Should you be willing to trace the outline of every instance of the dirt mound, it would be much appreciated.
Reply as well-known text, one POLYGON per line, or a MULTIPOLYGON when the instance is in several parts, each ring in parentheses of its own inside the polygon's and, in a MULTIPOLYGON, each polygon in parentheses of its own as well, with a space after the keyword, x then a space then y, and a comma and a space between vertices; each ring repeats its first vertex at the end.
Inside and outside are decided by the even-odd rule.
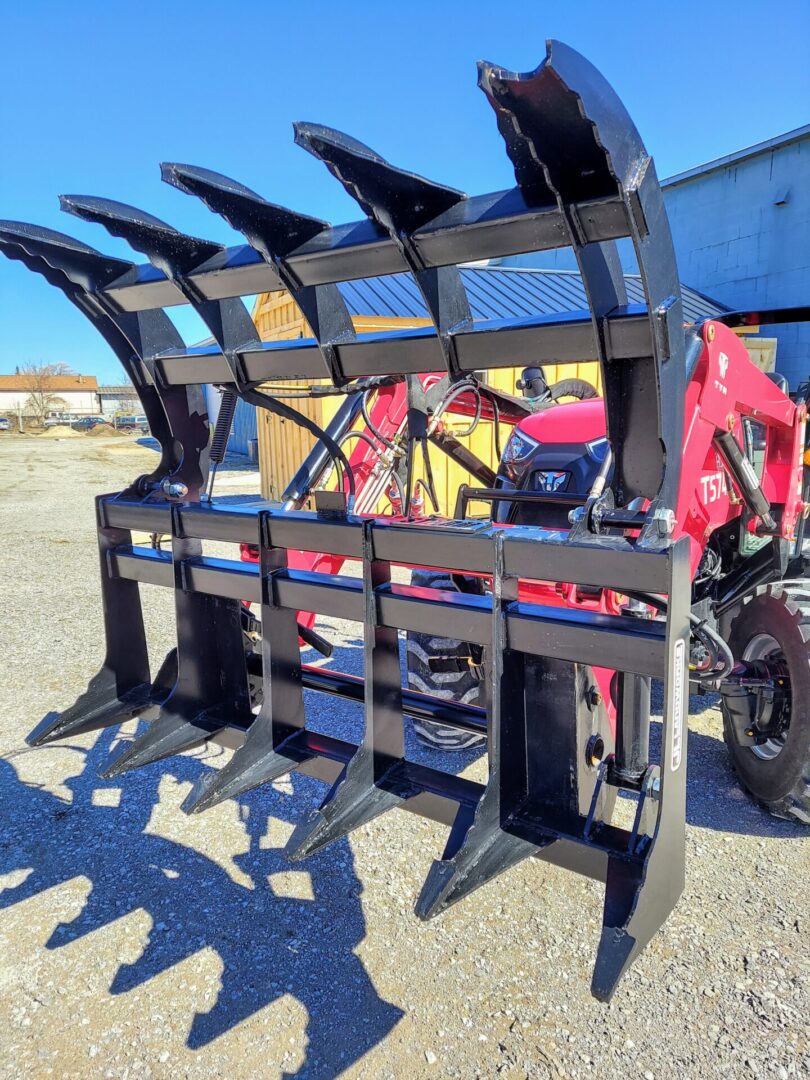
POLYGON ((96 437, 103 436, 107 437, 112 436, 123 436, 125 433, 108 424, 98 424, 86 432, 86 435, 96 437))
POLYGON ((64 425, 57 425, 46 428, 38 434, 40 438, 76 438, 80 437, 80 433, 74 430, 70 426, 64 425))

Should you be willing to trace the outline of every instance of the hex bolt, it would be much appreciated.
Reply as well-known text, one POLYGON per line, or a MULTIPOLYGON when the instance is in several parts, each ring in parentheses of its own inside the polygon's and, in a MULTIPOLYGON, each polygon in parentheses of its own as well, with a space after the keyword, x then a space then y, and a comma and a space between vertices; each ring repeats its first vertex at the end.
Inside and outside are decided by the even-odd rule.
POLYGON ((713 342, 715 337, 716 331, 715 324, 709 323, 706 334, 708 342, 713 342))
POLYGON ((164 494, 171 498, 184 498, 188 493, 188 486, 181 482, 169 480, 171 479, 166 477, 161 486, 164 494))

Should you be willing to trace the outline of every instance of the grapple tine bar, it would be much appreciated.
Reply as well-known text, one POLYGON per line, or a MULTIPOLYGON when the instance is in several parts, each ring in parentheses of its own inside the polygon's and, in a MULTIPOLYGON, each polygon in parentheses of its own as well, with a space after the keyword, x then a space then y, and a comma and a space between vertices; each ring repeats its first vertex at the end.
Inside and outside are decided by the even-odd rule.
POLYGON ((246 728, 252 721, 239 601, 190 591, 186 587, 186 564, 202 557, 202 546, 199 539, 185 536, 179 506, 172 506, 172 555, 177 631, 177 680, 162 705, 157 719, 100 772, 103 777, 110 778, 203 744, 230 722, 246 728))
POLYGON ((557 200, 582 273, 591 308, 604 379, 608 432, 613 450, 616 494, 623 503, 640 496, 653 500, 643 537, 645 544, 660 542, 653 520, 658 505, 675 506, 679 482, 685 372, 682 304, 671 236, 654 165, 626 109, 608 82, 586 59, 560 42, 548 41, 546 58, 534 71, 519 75, 485 62, 479 65, 479 83, 495 111, 519 185, 529 203, 546 201, 548 191, 557 200), (604 362, 611 314, 627 302, 616 259, 601 246, 587 243, 588 230, 578 208, 585 201, 618 193, 623 203, 645 292, 650 323, 651 347, 647 354, 617 366, 604 362), (656 416, 641 403, 654 399, 659 403, 656 416), (624 444, 632 438, 633 450, 627 454, 624 444))
POLYGON ((163 221, 141 210, 113 200, 89 196, 68 195, 60 198, 62 210, 101 225, 112 235, 123 238, 132 246, 146 254, 152 264, 174 282, 207 326, 226 358, 232 363, 236 363, 236 350, 241 346, 259 344, 258 333, 240 297, 213 301, 204 300, 188 282, 188 273, 223 250, 222 245, 183 234, 163 221))
POLYGON ((505 786, 504 774, 509 765, 504 740, 525 724, 525 703, 523 689, 523 658, 508 648, 504 604, 516 598, 516 582, 505 575, 503 551, 503 532, 495 536, 495 572, 493 577, 492 600, 493 644, 488 676, 489 706, 488 748, 489 752, 489 779, 484 793, 466 830, 453 829, 442 859, 434 862, 424 883, 415 907, 416 914, 423 919, 432 918, 508 869, 535 854, 537 850, 553 841, 553 835, 529 840, 505 830, 505 821, 512 808, 504 796, 505 786))
POLYGON ((274 577, 288 567, 286 549, 273 546, 269 516, 265 512, 258 517, 258 540, 262 586, 262 643, 263 697, 259 712, 249 728, 243 744, 219 771, 203 779, 182 805, 186 813, 197 813, 289 773, 308 757, 296 737, 304 731, 304 710, 300 653, 296 613, 277 604, 274 577))
POLYGON ((299 122, 294 125, 296 143, 324 162, 329 170, 375 224, 387 233, 414 276, 434 325, 448 371, 454 378, 460 369, 451 331, 473 327, 472 315, 463 282, 456 266, 427 267, 412 240, 413 233, 422 226, 466 200, 465 193, 395 167, 367 146, 343 133, 320 125, 299 122))
POLYGON ((341 778, 322 804, 296 827, 285 849, 286 856, 294 862, 310 855, 395 807, 416 793, 405 765, 401 678, 397 629, 382 625, 379 614, 377 590, 390 581, 390 563, 375 557, 371 522, 363 523, 364 660, 366 680, 364 733, 362 744, 348 764, 341 778))

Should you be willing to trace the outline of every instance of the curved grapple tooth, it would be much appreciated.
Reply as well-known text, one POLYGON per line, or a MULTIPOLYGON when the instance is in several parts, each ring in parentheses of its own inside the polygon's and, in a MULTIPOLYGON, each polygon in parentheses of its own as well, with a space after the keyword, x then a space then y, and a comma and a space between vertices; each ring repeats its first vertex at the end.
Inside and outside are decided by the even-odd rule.
POLYGON ((217 243, 183 234, 163 221, 146 212, 123 203, 99 197, 76 195, 61 195, 59 204, 63 210, 81 218, 101 225, 112 235, 124 239, 136 250, 143 252, 150 260, 164 262, 172 269, 186 273, 222 250, 223 246, 217 243))
POLYGON ((317 124, 298 122, 294 124, 295 142, 325 163, 332 174, 359 204, 368 217, 390 230, 392 224, 397 231, 408 234, 466 198, 465 193, 396 167, 361 142, 339 131, 317 124))
POLYGON ((619 187, 629 188, 649 159, 637 130, 618 96, 598 70, 573 49, 557 41, 547 41, 547 56, 535 70, 519 74, 482 60, 478 66, 478 83, 495 111, 519 187, 530 205, 548 204, 550 192, 569 204, 616 194, 619 187))
POLYGON ((254 248, 271 260, 282 258, 329 227, 328 222, 308 216, 269 202, 244 185, 224 175, 199 167, 175 163, 162 163, 161 168, 162 179, 185 193, 198 197, 211 211, 220 215, 235 229, 243 234, 254 248))
POLYGON ((0 250, 8 258, 22 262, 27 268, 44 276, 51 284, 64 289, 68 282, 81 286, 86 291, 105 286, 132 269, 134 263, 108 256, 64 233, 23 222, 0 220, 0 250))

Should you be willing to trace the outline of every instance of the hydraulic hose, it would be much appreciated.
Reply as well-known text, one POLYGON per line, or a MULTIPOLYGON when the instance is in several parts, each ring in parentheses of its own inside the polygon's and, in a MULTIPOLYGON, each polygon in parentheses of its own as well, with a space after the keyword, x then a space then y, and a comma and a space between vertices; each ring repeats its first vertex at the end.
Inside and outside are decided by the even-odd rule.
MULTIPOLYGON (((699 682, 712 682, 730 673, 734 666, 734 657, 724 639, 695 614, 690 612, 688 616, 693 635, 699 639, 714 657, 713 667, 705 671, 695 671, 692 676, 699 682), (724 667, 719 671, 715 670, 718 660, 724 667)), ((668 610, 668 604, 663 598, 647 593, 623 590, 625 595, 653 607, 664 615, 668 610)))
POLYGON ((353 512, 356 496, 356 488, 354 474, 346 455, 338 444, 320 427, 314 421, 272 397, 255 389, 242 388, 237 391, 241 397, 249 403, 267 410, 304 428, 323 444, 339 471, 342 467, 348 488, 347 505, 349 512, 353 512))

